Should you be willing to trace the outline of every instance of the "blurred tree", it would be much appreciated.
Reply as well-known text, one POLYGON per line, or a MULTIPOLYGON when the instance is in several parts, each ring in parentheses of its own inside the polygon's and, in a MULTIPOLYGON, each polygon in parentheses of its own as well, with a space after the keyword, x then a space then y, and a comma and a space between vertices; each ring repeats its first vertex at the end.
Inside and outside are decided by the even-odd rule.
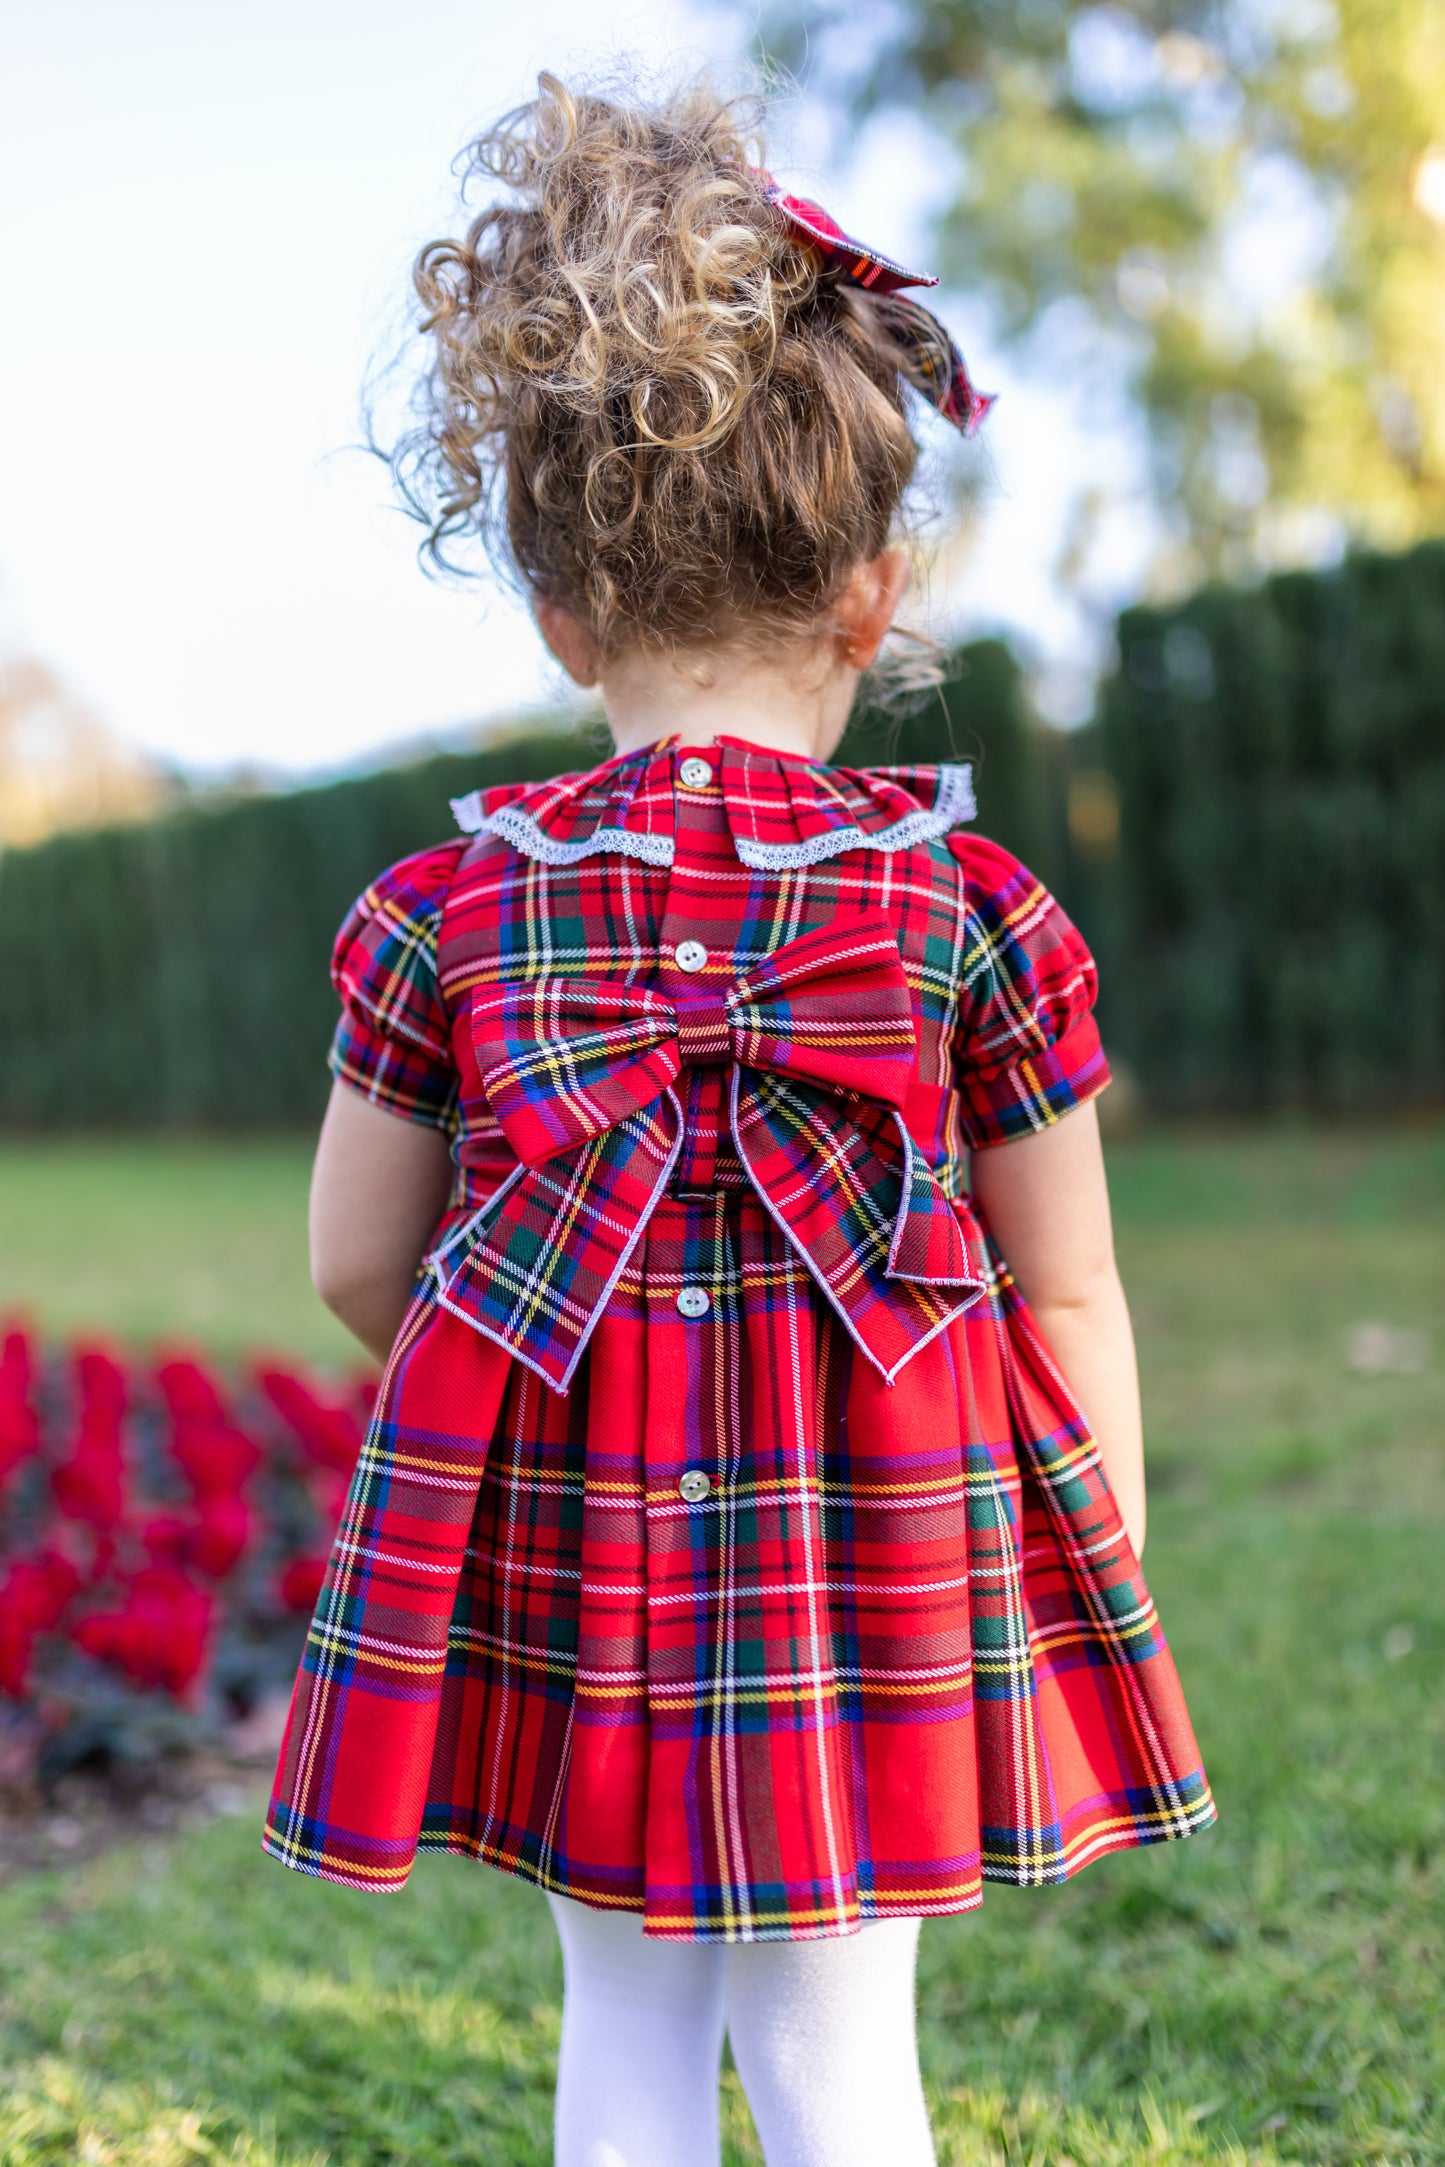
POLYGON ((26 654, 0 654, 0 846, 34 843, 57 831, 149 817, 176 794, 177 784, 141 751, 115 736, 75 697, 45 663, 26 654))
POLYGON ((852 124, 877 112, 913 112, 958 154, 958 183, 940 235, 946 281, 982 295, 1005 342, 1066 368, 1103 365, 1137 397, 1149 427, 1155 492, 1166 514, 1169 584, 1318 557, 1355 537, 1392 547, 1445 527, 1445 0, 912 0, 893 0, 868 21, 850 6, 778 0, 763 20, 764 48, 852 124))

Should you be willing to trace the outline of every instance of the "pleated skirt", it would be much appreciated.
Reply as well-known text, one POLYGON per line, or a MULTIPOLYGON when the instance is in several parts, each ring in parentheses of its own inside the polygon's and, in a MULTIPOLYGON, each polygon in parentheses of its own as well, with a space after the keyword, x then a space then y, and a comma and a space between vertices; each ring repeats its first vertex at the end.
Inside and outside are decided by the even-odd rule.
POLYGON ((750 1192, 664 1198, 616 1288, 566 1397, 421 1291, 398 1338, 307 1642, 267 1822, 265 1848, 292 1868, 374 1891, 401 1887, 418 1848, 460 1852, 587 1903, 640 1912, 647 1933, 679 1939, 783 1939, 845 1934, 870 1919, 970 1910, 987 1882, 1058 1883, 1106 1852, 1188 1836, 1215 1816, 1176 1670, 1087 1428, 1028 1310, 996 1255, 986 1293, 884 1384, 750 1192))

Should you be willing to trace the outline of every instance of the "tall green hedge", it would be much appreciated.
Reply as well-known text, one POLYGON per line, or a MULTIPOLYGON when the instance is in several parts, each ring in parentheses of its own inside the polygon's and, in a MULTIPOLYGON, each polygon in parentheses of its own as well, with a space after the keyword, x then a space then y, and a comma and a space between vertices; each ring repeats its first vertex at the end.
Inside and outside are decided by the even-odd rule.
POLYGON ((1132 609, 1119 622, 1120 667, 1101 698, 1102 751, 1120 791, 1122 830, 1118 877, 1123 968, 1121 1034, 1153 1103, 1188 1109, 1386 1109, 1442 1101, 1445 1075, 1445 542, 1430 542, 1400 556, 1361 555, 1326 573, 1277 576, 1256 590, 1207 589, 1174 610, 1132 609))
MULTIPOLYGON (((605 755, 605 737, 597 729, 574 736, 539 731, 482 753, 451 755, 333 785, 178 812, 146 825, 61 837, 31 849, 0 854, 0 1122, 15 1125, 275 1124, 314 1120, 326 1093, 325 1053, 336 1013, 327 967, 334 930, 354 896, 388 863, 454 832, 447 798, 498 781, 532 779, 593 764, 605 755)), ((973 756, 990 829, 1026 855, 1034 828, 1034 793, 1017 664, 999 642, 981 642, 961 652, 945 689, 903 722, 860 715, 839 758, 906 761, 973 756)))
POLYGON ((37 1125, 266 1124, 314 1119, 328 1087, 323 1058, 337 1012, 327 970, 332 935, 351 900, 384 865, 453 831, 447 797, 486 783, 543 776, 597 760, 601 740, 540 731, 484 753, 444 756, 337 784, 176 812, 147 824, 67 836, 0 856, 0 924, 4 929, 4 966, 0 973, 0 1122, 37 1125))
POLYGON ((1046 789, 1046 758, 1041 733, 1029 720, 1021 670, 1012 649, 1001 639, 981 639, 962 646, 952 658, 945 682, 900 715, 860 706, 835 756, 839 764, 861 766, 965 760, 972 763, 982 827, 1047 877, 1053 853, 1046 789))
MULTIPOLYGON (((1364 554, 1325 574, 1280 576, 1255 590, 1208 589, 1174 610, 1131 610, 1119 621, 1119 670, 1102 689, 1098 723, 1068 738, 1028 723, 1014 656, 994 640, 961 649, 946 685, 900 719, 862 712, 838 755, 851 763, 973 758, 983 829, 1027 859, 1062 896, 1102 959, 1105 1038, 1131 1058, 1152 1104, 1186 1110, 1383 1109, 1445 1100, 1445 541, 1392 558, 1364 554), (1113 789, 1122 815, 1117 851, 1098 813, 1113 789)), ((539 734, 323 788, 180 812, 148 825, 71 837, 0 856, 0 1120, 12 1125, 310 1122, 325 1093, 323 1054, 335 1012, 325 966, 334 929, 351 898, 386 863, 450 832, 447 797, 488 782, 539 777, 600 758, 601 735, 539 734)))

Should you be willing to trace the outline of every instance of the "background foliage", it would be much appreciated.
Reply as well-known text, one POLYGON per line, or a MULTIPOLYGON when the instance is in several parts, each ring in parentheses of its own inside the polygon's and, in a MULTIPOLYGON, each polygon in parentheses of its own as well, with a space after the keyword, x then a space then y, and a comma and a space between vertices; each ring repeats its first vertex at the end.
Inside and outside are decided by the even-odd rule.
MULTIPOLYGON (((447 799, 477 787, 592 767, 607 751, 600 730, 522 734, 484 752, 442 756, 390 772, 208 810, 188 809, 148 824, 56 839, 33 849, 0 854, 0 922, 6 925, 6 968, 0 975, 0 1121, 33 1124, 291 1124, 317 1116, 329 1085, 323 1061, 337 1012, 326 969, 336 927, 356 894, 390 862, 456 832, 447 799)), ((1032 847, 1037 796, 1027 755, 1019 671, 1007 647, 983 641, 961 652, 952 682, 922 717, 899 723, 865 712, 849 740, 856 758, 937 759, 955 746, 980 761, 1001 837, 1032 847)))
MULTIPOLYGON (((1439 1105, 1445 1081, 1445 541, 1391 557, 1361 553, 1330 572, 1283 574, 1253 588, 1210 586, 1176 609, 1130 609, 1118 623, 1119 668, 1103 688, 1097 723, 1067 735, 1031 720, 1017 661, 1001 641, 979 641, 959 650, 944 688, 902 718, 863 708, 838 753, 850 763, 974 760, 982 830, 1019 853, 1060 896, 1100 956, 1104 1034, 1158 1105, 1206 1111, 1295 1106, 1337 1110, 1439 1105)), ((328 1086, 323 1061, 336 1010, 325 967, 336 926, 354 895, 389 862, 452 831, 447 798, 477 785, 591 766, 603 753, 601 735, 537 732, 478 754, 446 756, 388 773, 0 855, 0 920, 6 928, 6 970, 0 974, 0 1121, 31 1125, 298 1124, 316 1116, 328 1086)))
POLYGON ((1120 790, 1123 834, 1113 935, 1124 963, 1115 983, 1117 1025, 1153 1102, 1191 1109, 1244 1109, 1294 1104, 1334 1110, 1441 1103, 1445 1087, 1445 543, 1431 542, 1398 559, 1362 556, 1326 575, 1283 574, 1255 591, 1208 589, 1177 611, 1129 610, 1119 624, 1120 670, 1103 692, 1101 753, 1120 790))
POLYGON ((531 779, 597 761, 601 742, 544 731, 478 754, 444 756, 391 772, 210 809, 188 809, 145 825, 56 839, 0 858, 0 919, 9 925, 7 967, 0 977, 0 1118, 31 1123, 290 1123, 317 1115, 328 1085, 323 1060, 337 1012, 326 969, 332 937, 351 900, 386 864, 453 831, 448 796, 505 779, 531 779))
POLYGON ((50 1787, 67 1769, 145 1765, 215 1737, 221 1724, 289 1686, 377 1391, 369 1368, 338 1390, 269 1355, 254 1356, 240 1375, 222 1378, 205 1357, 173 1347, 145 1360, 91 1334, 62 1353, 14 1321, 0 1331, 0 1796, 35 1781, 50 1787))
POLYGON ((1445 526, 1445 17, 1438 0, 982 0, 900 0, 862 25, 848 6, 778 0, 763 17, 763 43, 848 130, 881 111, 924 123, 955 162, 954 195, 940 222, 941 266, 949 281, 984 304, 1004 345, 1065 381, 1087 374, 1141 414, 1152 442, 1154 491, 1173 539, 1166 566, 1177 591, 1206 572, 1291 562, 1318 545, 1321 514, 1354 539, 1395 548, 1445 526))

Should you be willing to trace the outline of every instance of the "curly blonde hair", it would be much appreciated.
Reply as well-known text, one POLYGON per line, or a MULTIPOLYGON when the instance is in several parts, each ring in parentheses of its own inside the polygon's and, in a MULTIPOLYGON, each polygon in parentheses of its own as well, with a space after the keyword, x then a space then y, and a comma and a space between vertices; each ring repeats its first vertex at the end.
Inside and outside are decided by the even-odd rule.
POLYGON ((461 237, 433 240, 420 251, 412 275, 433 357, 420 389, 417 422, 392 455, 405 497, 429 528, 425 548, 442 565, 454 543, 474 537, 536 597, 564 607, 590 628, 604 657, 633 644, 664 650, 814 627, 856 566, 885 548, 919 454, 908 421, 903 367, 876 304, 784 234, 759 188, 761 101, 727 98, 696 80, 656 100, 575 92, 543 73, 537 97, 481 136, 465 155, 468 177, 503 184, 513 200, 490 203, 461 237))

